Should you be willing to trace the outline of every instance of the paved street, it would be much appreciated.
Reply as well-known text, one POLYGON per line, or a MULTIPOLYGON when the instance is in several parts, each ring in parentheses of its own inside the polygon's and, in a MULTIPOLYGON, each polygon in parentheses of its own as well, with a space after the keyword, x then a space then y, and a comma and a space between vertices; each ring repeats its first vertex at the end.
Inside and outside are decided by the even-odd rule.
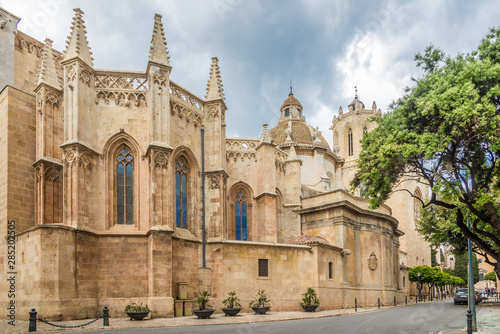
MULTIPOLYGON (((453 300, 449 301, 420 304, 375 312, 337 317, 288 321, 248 323, 233 325, 204 326, 172 328, 134 328, 105 331, 111 334, 122 334, 143 333, 147 334, 172 333, 244 333, 248 334, 255 333, 281 333, 285 334, 306 333, 351 333, 355 334, 398 333, 424 334, 435 333, 444 329, 460 329, 465 328, 467 305, 453 305, 453 300)), ((97 333, 95 331, 83 332, 84 333, 97 333)), ((479 304, 477 310, 482 309, 479 304)))

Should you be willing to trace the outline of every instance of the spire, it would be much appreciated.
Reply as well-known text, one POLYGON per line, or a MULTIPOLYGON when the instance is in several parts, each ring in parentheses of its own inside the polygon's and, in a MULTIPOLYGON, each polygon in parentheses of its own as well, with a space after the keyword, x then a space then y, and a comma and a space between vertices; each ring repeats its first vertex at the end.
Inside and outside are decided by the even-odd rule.
POLYGON ((56 63, 56 56, 52 47, 52 40, 46 38, 44 46, 41 53, 41 61, 39 71, 37 75, 37 86, 43 83, 47 84, 47 85, 57 89, 62 89, 62 79, 59 74, 58 67, 56 63))
POLYGON ((224 101, 224 95, 223 91, 224 91, 221 79, 219 66, 217 57, 212 57, 212 62, 210 72, 210 77, 208 81, 207 87, 207 91, 205 97, 206 100, 223 99, 224 101))
POLYGON ((154 25, 153 32, 149 54, 149 61, 165 65, 170 65, 169 59, 170 59, 166 41, 164 34, 163 25, 161 19, 163 17, 159 14, 155 14, 154 21, 154 25))
POLYGON ((293 95, 292 84, 292 80, 290 77, 290 91, 289 96, 292 96, 293 95))
POLYGON ((260 139, 260 143, 272 143, 273 140, 269 132, 268 128, 268 124, 263 124, 263 130, 260 139))
POLYGON ((358 99, 358 94, 357 83, 355 86, 355 99, 358 99))
POLYGON ((377 106, 375 101, 374 100, 372 106, 372 110, 374 113, 377 109, 377 106))
POLYGON ((338 111, 339 116, 342 116, 343 114, 343 110, 341 105, 339 108, 339 113, 338 111))
POLYGON ((83 12, 78 8, 74 9, 75 13, 71 27, 71 32, 69 37, 68 35, 67 46, 63 60, 66 61, 75 58, 79 58, 88 65, 92 67, 93 63, 92 53, 89 46, 87 41, 86 34, 87 33, 84 21, 82 17, 83 12))

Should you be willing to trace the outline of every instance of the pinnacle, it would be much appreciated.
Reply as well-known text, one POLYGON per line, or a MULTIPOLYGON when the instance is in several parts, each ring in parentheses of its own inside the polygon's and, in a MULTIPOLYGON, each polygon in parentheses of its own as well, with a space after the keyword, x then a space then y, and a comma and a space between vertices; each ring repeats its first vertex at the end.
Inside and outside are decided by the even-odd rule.
POLYGON ((67 46, 63 61, 65 61, 74 58, 79 58, 88 65, 92 67, 93 63, 92 53, 88 44, 86 36, 86 27, 84 21, 82 17, 83 12, 78 8, 74 9, 75 13, 71 27, 71 32, 69 36, 68 35, 67 46))
POLYGON ((165 65, 170 65, 169 58, 170 60, 169 52, 168 52, 166 40, 164 34, 163 25, 161 20, 162 16, 159 14, 155 14, 154 23, 153 33, 151 43, 149 55, 149 61, 165 65))
POLYGON ((56 61, 56 56, 52 47, 52 40, 46 38, 44 46, 41 53, 41 61, 39 70, 37 76, 37 85, 44 83, 54 88, 58 89, 62 89, 62 79, 59 74, 58 67, 56 61))
POLYGON ((205 97, 206 100, 223 99, 224 101, 224 95, 223 91, 224 91, 221 79, 219 66, 217 57, 212 57, 212 62, 210 72, 210 77, 208 81, 207 87, 207 91, 205 97))

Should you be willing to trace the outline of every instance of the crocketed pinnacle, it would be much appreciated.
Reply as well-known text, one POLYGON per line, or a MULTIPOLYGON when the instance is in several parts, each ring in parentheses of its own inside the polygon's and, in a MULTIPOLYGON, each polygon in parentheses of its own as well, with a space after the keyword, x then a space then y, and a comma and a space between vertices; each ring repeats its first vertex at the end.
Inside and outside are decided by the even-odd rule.
POLYGON ((75 58, 79 58, 88 65, 92 67, 93 63, 92 53, 89 46, 87 41, 86 34, 87 33, 84 21, 82 17, 83 11, 78 8, 74 9, 75 13, 71 27, 71 32, 67 40, 67 45, 63 61, 66 61, 75 58))
POLYGON ((218 63, 218 57, 212 57, 212 62, 210 71, 210 75, 207 86, 207 90, 205 98, 206 100, 223 99, 224 101, 224 95, 223 91, 224 91, 221 79, 220 71, 218 63))
POLYGON ((40 66, 39 70, 37 74, 37 80, 36 82, 37 86, 43 83, 54 88, 58 89, 62 89, 62 79, 59 73, 58 68, 56 61, 56 56, 52 47, 52 40, 48 39, 45 39, 45 44, 41 52, 41 59, 40 66))
POLYGON ((159 14, 155 14, 153 31, 150 49, 149 54, 149 61, 160 64, 166 65, 170 65, 169 59, 170 58, 164 33, 162 21, 161 22, 162 16, 159 14))

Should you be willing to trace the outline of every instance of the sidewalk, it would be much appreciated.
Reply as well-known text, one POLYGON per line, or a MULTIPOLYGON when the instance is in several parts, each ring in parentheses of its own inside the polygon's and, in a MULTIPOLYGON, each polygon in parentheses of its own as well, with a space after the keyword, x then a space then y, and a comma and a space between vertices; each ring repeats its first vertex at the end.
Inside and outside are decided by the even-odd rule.
MULTIPOLYGON (((476 314, 477 327, 478 331, 474 333, 480 333, 484 334, 486 333, 491 334, 495 333, 496 334, 500 334, 500 304, 495 304, 485 303, 481 305, 481 310, 476 314)), ((437 333, 439 334, 460 334, 467 333, 466 328, 461 330, 444 330, 437 333)))
MULTIPOLYGON (((320 318, 374 312, 378 311, 377 307, 359 308, 357 312, 353 309, 346 309, 324 310, 317 312, 307 313, 302 311, 284 312, 270 312, 265 315, 256 315, 253 313, 242 313, 235 317, 225 317, 223 313, 219 310, 209 319, 198 319, 194 316, 190 316, 173 318, 158 318, 148 319, 141 321, 132 321, 128 318, 110 318, 110 327, 103 327, 102 319, 97 320, 96 322, 83 328, 67 329, 61 329, 47 325, 39 321, 37 323, 37 328, 38 332, 48 333, 53 332, 64 332, 77 333, 83 331, 87 331, 103 329, 138 328, 155 328, 196 326, 230 324, 237 324, 246 325, 250 327, 257 323, 291 320, 320 318)), ((477 317, 479 333, 500 333, 500 306, 489 306, 485 305, 477 317)), ((24 333, 28 333, 28 321, 16 321, 16 326, 8 325, 7 321, 3 320, 0 323, 0 333, 11 334, 24 333)), ((88 322, 90 320, 75 320, 58 322, 56 324, 74 326, 88 322)), ((448 331, 441 331, 440 334, 451 334, 466 333, 466 330, 452 330, 448 331)), ((393 306, 389 306, 379 308, 382 310, 393 308, 393 306)), ((398 307, 404 307, 404 305, 398 305, 398 307)), ((416 304, 408 305, 410 307, 416 304)))

